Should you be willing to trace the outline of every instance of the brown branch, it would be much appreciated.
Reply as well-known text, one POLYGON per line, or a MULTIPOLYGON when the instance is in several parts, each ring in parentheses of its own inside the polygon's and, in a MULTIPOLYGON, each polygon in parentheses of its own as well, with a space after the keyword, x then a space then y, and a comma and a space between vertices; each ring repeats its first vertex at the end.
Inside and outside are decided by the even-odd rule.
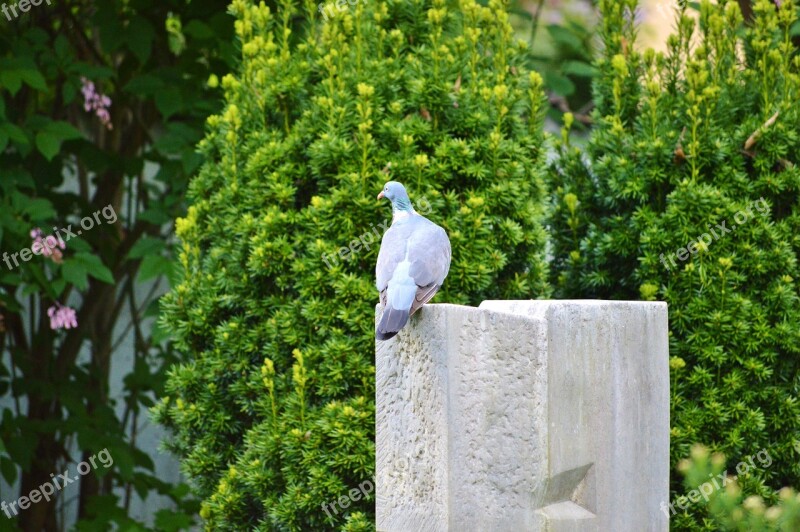
POLYGON ((562 96, 554 94, 550 94, 548 97, 549 104, 564 113, 572 113, 575 120, 587 126, 591 126, 593 122, 592 118, 586 114, 572 111, 569 106, 568 101, 562 96))
MULTIPOLYGON (((10 312, 5 312, 5 328, 10 331, 17 347, 26 352, 30 350, 26 335, 25 334, 25 328, 18 313, 10 312)), ((12 294, 15 292, 15 288, 8 285, 3 286, 7 294, 12 294)))
POLYGON ((747 25, 751 25, 753 18, 753 12, 751 2, 751 0, 737 0, 744 20, 747 25))
POLYGON ((779 115, 779 111, 776 111, 762 126, 752 133, 745 143, 744 148, 745 152, 749 152, 750 150, 756 143, 762 134, 764 130, 772 126, 776 121, 779 115))
POLYGON ((683 142, 687 129, 688 128, 684 127, 680 135, 675 149, 673 153, 674 155, 674 160, 676 164, 686 160, 686 155, 683 149, 683 142))
POLYGON ((531 47, 535 44, 536 35, 538 31, 539 23, 541 16, 543 10, 544 0, 539 0, 536 9, 535 13, 533 14, 532 27, 531 32, 530 39, 531 47))

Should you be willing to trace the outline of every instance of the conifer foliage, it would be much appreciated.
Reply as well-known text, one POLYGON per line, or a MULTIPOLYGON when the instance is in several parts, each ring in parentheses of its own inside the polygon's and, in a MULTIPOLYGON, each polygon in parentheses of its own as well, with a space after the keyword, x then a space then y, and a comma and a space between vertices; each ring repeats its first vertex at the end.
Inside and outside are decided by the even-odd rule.
MULTIPOLYGON (((791 39, 799 34, 796 2, 755 1, 752 25, 745 26, 737 1, 701 2, 697 21, 686 9, 680 13, 665 54, 635 49, 635 0, 601 0, 603 45, 595 88, 596 126, 586 151, 572 146, 566 129, 559 146, 561 156, 554 166, 553 220, 554 281, 560 296, 660 300, 669 303, 670 332, 672 500, 685 493, 675 467, 696 442, 725 453, 733 464, 765 448, 774 462, 738 479, 744 491, 775 501, 774 490, 787 485, 800 486, 800 312, 798 256, 800 241, 800 59, 791 39)), ((671 527, 677 530, 704 528, 705 505, 693 503, 671 515, 671 527)))
POLYGON ((405 183, 416 206, 448 231, 453 249, 453 266, 437 301, 476 304, 487 298, 531 298, 548 294, 544 261, 542 109, 542 78, 524 69, 525 44, 514 41, 503 1, 394 0, 323 6, 310 2, 279 1, 277 9, 238 0, 230 5, 242 51, 239 70, 221 79, 225 111, 208 119, 208 132, 200 147, 209 161, 190 184, 188 215, 176 222, 181 244, 179 284, 163 301, 163 318, 187 360, 172 371, 165 400, 156 408, 156 418, 173 431, 167 446, 181 456, 183 466, 204 499, 201 514, 213 530, 371 530, 374 526, 374 492, 327 513, 322 507, 349 493, 374 475, 374 267, 381 232, 391 217, 389 206, 375 197, 389 178, 405 183))

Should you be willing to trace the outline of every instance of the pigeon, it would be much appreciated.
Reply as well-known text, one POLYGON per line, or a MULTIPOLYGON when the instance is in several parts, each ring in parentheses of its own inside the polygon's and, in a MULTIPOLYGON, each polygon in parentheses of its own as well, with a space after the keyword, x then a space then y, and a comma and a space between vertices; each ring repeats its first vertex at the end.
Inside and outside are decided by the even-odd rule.
POLYGON ((434 296, 441 286, 448 273, 451 259, 451 246, 445 230, 414 210, 404 186, 400 182, 389 181, 378 195, 377 199, 386 198, 392 202, 393 215, 392 224, 383 235, 376 265, 376 287, 379 292, 383 313, 376 329, 376 340, 387 340, 395 336, 406 324, 411 316, 434 296))

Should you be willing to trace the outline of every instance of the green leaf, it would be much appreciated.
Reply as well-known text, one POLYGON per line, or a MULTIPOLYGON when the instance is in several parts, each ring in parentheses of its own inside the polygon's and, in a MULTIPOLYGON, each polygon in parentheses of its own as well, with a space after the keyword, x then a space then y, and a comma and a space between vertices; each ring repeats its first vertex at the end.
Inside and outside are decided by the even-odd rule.
POLYGON ((159 344, 165 341, 170 339, 172 336, 172 331, 161 324, 160 321, 156 321, 153 325, 151 329, 151 339, 154 344, 159 344))
POLYGON ((143 282, 156 277, 170 273, 172 265, 171 261, 159 255, 148 255, 143 259, 139 270, 138 281, 143 282))
POLYGON ((31 283, 31 286, 37 287, 47 295, 51 299, 56 299, 56 293, 45 274, 41 263, 30 263, 28 270, 33 276, 37 283, 31 283))
MULTIPOLYGON (((6 193, 12 195, 16 192, 21 194, 21 189, 35 190, 35 183, 29 172, 21 168, 8 168, 0 181, 0 189, 4 189, 6 193)), ((0 224, 9 225, 14 224, 10 220, 9 213, 0 209, 0 224)))
POLYGON ((155 32, 152 25, 144 18, 140 16, 134 16, 130 22, 127 29, 127 39, 128 47, 142 64, 146 63, 151 54, 153 40, 155 36, 155 32))
POLYGON ((36 134, 35 140, 36 146, 40 153, 48 160, 52 160, 55 156, 60 151, 61 141, 58 137, 50 133, 48 133, 43 131, 36 134))
POLYGON ((45 198, 31 198, 25 197, 24 203, 21 203, 20 210, 21 214, 28 216, 31 219, 35 221, 41 221, 54 218, 56 216, 56 212, 51 202, 45 198))
POLYGON ((0 130, 7 134, 8 138, 12 141, 18 144, 23 145, 28 145, 29 141, 27 136, 24 130, 17 126, 9 122, 0 124, 0 130))
POLYGON ((106 267, 98 256, 84 252, 80 252, 75 255, 75 259, 84 266, 89 275, 103 282, 110 284, 114 284, 115 282, 112 272, 106 267))
POLYGON ((71 259, 64 260, 61 270, 63 279, 68 283, 71 284, 81 291, 85 290, 88 286, 87 270, 83 263, 77 260, 71 259))
POLYGON ((6 58, 0 59, 0 85, 5 86, 13 96, 18 92, 21 87, 23 82, 35 90, 43 91, 47 91, 47 85, 45 80, 33 61, 28 57, 17 57, 13 58, 6 58))
POLYGON ((64 83, 62 90, 62 95, 65 105, 73 102, 78 93, 78 88, 76 84, 72 83, 64 83))
POLYGON ((143 315, 145 317, 149 317, 158 318, 160 311, 160 306, 159 299, 152 299, 148 305, 143 315))
MULTIPOLYGON (((83 252, 92 253, 92 247, 82 238, 76 234, 76 237, 70 238, 67 244, 68 248, 74 252, 83 252)), ((75 231, 75 227, 73 226, 73 231, 75 231)))
POLYGON ((82 138, 82 134, 70 124, 62 121, 51 122, 45 126, 42 130, 37 133, 35 139, 36 145, 42 155, 51 161, 60 150, 63 141, 78 138, 82 138))
POLYGON ((15 463, 11 460, 5 457, 0 457, 0 470, 5 480, 9 485, 13 485, 17 478, 17 471, 15 463))
POLYGON ((73 63, 69 68, 69 72, 77 77, 83 76, 89 79, 97 81, 110 79, 115 76, 115 70, 109 67, 82 63, 73 63))
POLYGON ((568 96, 574 93, 575 89, 574 83, 568 78, 552 71, 547 71, 545 74, 545 82, 548 87, 561 96, 568 96))
POLYGON ((121 478, 127 480, 132 478, 135 465, 132 455, 127 449, 120 447, 116 447, 109 450, 114 459, 114 465, 118 470, 121 478))
MULTIPOLYGON (((7 452, 11 460, 12 464, 16 464, 24 469, 28 467, 34 457, 34 451, 36 447, 36 438, 35 434, 29 431, 24 431, 19 435, 5 441, 7 452)), ((4 469, 3 476, 7 475, 4 469)), ((5 468, 9 466, 0 466, 0 467, 5 468)), ((0 462, 7 459, 3 458, 0 462)))
POLYGON ((193 153, 193 150, 188 150, 187 147, 195 145, 200 138, 197 131, 181 123, 169 123, 159 135, 154 144, 154 148, 164 155, 169 155, 179 153, 193 153))
POLYGON ((558 44, 566 47, 577 53, 583 53, 584 46, 580 38, 562 26, 552 24, 547 26, 547 30, 554 42, 558 44))
POLYGON ((156 512, 154 524, 156 529, 166 532, 175 532, 190 528, 193 522, 190 516, 182 512, 178 512, 168 509, 163 509, 156 512))
MULTIPOLYGON (((49 41, 49 36, 47 32, 41 28, 35 25, 31 25, 24 33, 24 39, 30 43, 39 46, 45 46, 49 41)), ((27 63, 30 64, 30 60, 27 61, 27 63)), ((24 59, 28 59, 27 57, 24 59)))
POLYGON ((162 208, 154 208, 153 207, 141 212, 138 217, 138 219, 151 223, 155 225, 162 225, 169 222, 170 218, 169 214, 162 208))
POLYGON ((0 86, 3 86, 8 89, 12 96, 16 95, 22 84, 22 78, 17 70, 7 70, 0 66, 0 86))
POLYGON ((47 91, 47 85, 45 80, 41 73, 37 70, 33 69, 22 69, 20 72, 20 76, 23 81, 32 88, 36 90, 43 91, 47 91))
POLYGON ((168 88, 157 92, 155 98, 156 105, 166 121, 169 117, 182 108, 182 99, 178 90, 174 88, 168 88))
POLYGON ((148 255, 159 255, 166 245, 162 239, 160 239, 149 237, 144 237, 136 242, 128 253, 128 258, 131 259, 141 258, 148 255))
POLYGON ((101 2, 97 4, 96 11, 91 22, 95 27, 99 28, 100 42, 105 52, 110 53, 114 52, 118 47, 124 43, 126 35, 125 29, 123 25, 123 19, 116 3, 101 2))
POLYGON ((23 298, 27 298, 31 295, 39 293, 41 289, 35 284, 31 283, 23 286, 22 292, 21 294, 23 298))
POLYGON ((597 71, 595 67, 588 63, 580 61, 576 61, 565 61, 562 66, 561 70, 563 74, 569 74, 584 77, 593 77, 597 75, 597 71))
POLYGON ((82 133, 69 123, 64 121, 52 121, 44 128, 48 131, 58 136, 64 140, 68 140, 80 138, 83 138, 82 133))
POLYGON ((148 74, 135 77, 124 87, 124 91, 137 96, 145 97, 157 94, 165 85, 162 79, 154 75, 148 74))
POLYGON ((59 34, 56 38, 54 44, 54 50, 58 58, 63 60, 67 58, 71 51, 71 47, 68 40, 64 34, 59 34))
POLYGON ((50 283, 50 287, 51 287, 56 298, 60 297, 66 287, 66 281, 62 278, 57 278, 50 283))
POLYGON ((212 28, 203 22, 196 20, 191 20, 183 29, 183 33, 188 36, 200 40, 206 40, 214 38, 216 34, 212 28))

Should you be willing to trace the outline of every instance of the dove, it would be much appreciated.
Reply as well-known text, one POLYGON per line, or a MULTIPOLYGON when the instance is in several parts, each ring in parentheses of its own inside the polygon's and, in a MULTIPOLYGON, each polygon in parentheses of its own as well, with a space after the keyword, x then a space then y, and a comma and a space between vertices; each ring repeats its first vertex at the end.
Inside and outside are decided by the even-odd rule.
POLYGON ((383 313, 376 328, 376 340, 387 340, 395 336, 407 323, 410 317, 434 296, 442 285, 448 273, 451 260, 451 248, 449 239, 444 229, 416 212, 403 185, 399 182, 389 181, 377 196, 378 200, 385 198, 391 201, 393 213, 392 224, 383 235, 376 265, 376 287, 379 293, 383 313))

